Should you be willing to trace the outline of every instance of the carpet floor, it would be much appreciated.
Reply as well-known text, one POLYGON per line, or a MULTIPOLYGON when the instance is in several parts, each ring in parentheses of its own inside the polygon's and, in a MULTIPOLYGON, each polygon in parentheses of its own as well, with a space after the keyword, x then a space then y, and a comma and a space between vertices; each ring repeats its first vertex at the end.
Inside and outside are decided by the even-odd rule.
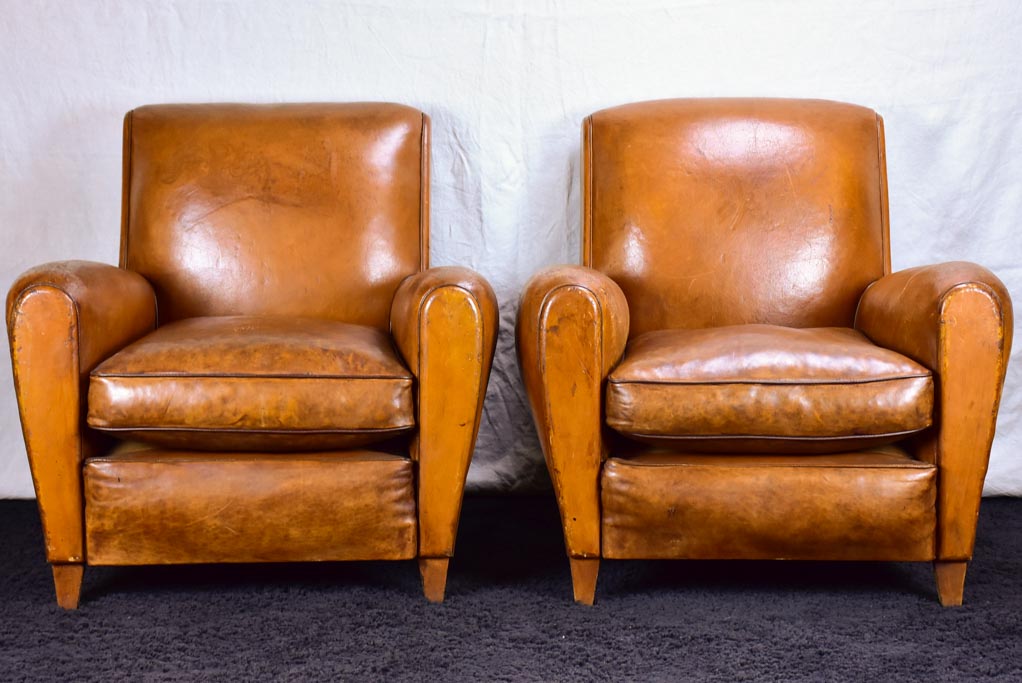
POLYGON ((594 608, 574 605, 556 508, 552 499, 471 497, 465 502, 456 556, 451 566, 446 602, 429 605, 422 596, 413 562, 110 568, 87 569, 80 610, 67 613, 56 606, 34 502, 0 501, 0 680, 130 680, 579 681, 608 680, 699 681, 1022 680, 1022 499, 987 499, 982 506, 976 556, 967 578, 964 608, 940 608, 929 564, 896 563, 604 561, 594 608))

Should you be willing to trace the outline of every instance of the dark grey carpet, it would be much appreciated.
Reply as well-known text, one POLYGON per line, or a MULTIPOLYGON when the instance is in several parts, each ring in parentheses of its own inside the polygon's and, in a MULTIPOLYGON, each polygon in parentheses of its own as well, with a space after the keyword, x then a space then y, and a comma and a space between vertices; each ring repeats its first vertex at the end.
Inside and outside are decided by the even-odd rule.
POLYGON ((998 499, 984 501, 975 560, 969 572, 964 608, 943 610, 936 601, 929 565, 901 564, 716 562, 604 562, 594 609, 573 605, 556 509, 549 498, 471 498, 465 503, 457 556, 452 565, 446 603, 432 606, 422 599, 413 563, 135 568, 87 569, 81 610, 63 613, 55 604, 34 503, 0 501, 0 680, 543 680, 753 680, 1022 680, 1022 500, 998 499))

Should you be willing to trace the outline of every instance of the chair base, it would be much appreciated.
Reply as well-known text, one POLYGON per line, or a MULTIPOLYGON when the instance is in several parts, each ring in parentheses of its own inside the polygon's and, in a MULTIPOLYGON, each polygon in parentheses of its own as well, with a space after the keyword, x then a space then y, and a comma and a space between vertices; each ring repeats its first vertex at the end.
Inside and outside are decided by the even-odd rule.
POLYGON ((934 561, 935 575, 939 600, 942 606, 947 607, 961 606, 963 602, 964 584, 968 563, 967 561, 934 561))
POLYGON ((578 603, 590 606, 594 604, 596 586, 600 562, 600 558, 569 558, 573 586, 574 600, 578 603))
POLYGON ((419 568, 422 579, 424 595, 429 602, 436 603, 442 603, 445 597, 445 591, 450 558, 419 558, 419 568))
POLYGON ((66 610, 76 610, 79 605, 84 569, 83 564, 52 564, 52 570, 57 602, 60 607, 66 610))

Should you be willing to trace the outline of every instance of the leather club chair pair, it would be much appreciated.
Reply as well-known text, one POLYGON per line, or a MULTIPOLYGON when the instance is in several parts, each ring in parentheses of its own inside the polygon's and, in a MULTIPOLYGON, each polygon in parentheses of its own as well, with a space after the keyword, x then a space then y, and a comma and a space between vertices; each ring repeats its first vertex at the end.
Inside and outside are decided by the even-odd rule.
MULTIPOLYGON (((976 265, 956 263, 891 273, 882 120, 868 109, 828 102, 771 100, 677 100, 629 105, 597 113, 584 122, 583 266, 562 266, 539 273, 526 288, 519 311, 518 346, 522 370, 559 504, 577 601, 592 603, 600 558, 764 558, 934 561, 942 603, 960 604, 1012 330, 1010 300, 998 278, 976 265)), ((58 597, 65 608, 77 605, 83 565, 419 558, 427 598, 441 600, 496 335, 495 296, 480 276, 461 268, 428 268, 429 119, 406 106, 338 105, 144 107, 126 117, 121 268, 74 261, 30 270, 11 289, 7 313, 19 406, 58 597)))
POLYGON ((125 117, 120 267, 80 261, 53 263, 26 272, 9 291, 7 310, 16 392, 59 605, 77 607, 84 565, 418 559, 427 599, 441 601, 495 343, 497 307, 492 289, 478 274, 460 267, 429 268, 429 119, 416 109, 389 104, 143 106, 125 117))
POLYGON ((870 109, 831 102, 783 100, 675 100, 626 105, 594 113, 583 126, 582 266, 553 267, 534 276, 522 296, 517 329, 520 364, 558 501, 577 602, 593 603, 600 559, 757 559, 933 561, 941 604, 960 605, 1012 335, 1012 305, 1002 282, 981 266, 961 262, 891 271, 883 120, 870 109))

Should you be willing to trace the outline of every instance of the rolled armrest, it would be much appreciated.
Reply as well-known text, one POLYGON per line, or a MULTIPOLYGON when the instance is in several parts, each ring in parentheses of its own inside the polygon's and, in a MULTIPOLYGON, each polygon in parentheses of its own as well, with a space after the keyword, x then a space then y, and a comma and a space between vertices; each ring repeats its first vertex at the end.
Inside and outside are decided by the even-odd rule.
POLYGON ((968 299, 1002 320, 1004 357, 1008 357, 1012 340, 1012 307, 1010 297, 1003 283, 988 269, 970 262, 951 262, 941 264, 911 268, 887 275, 873 283, 861 297, 854 325, 878 345, 898 351, 937 371, 941 327, 946 321, 944 311, 952 297, 973 294, 968 299))
POLYGON ((517 343, 520 365, 543 450, 560 507, 568 554, 573 557, 600 557, 598 477, 605 452, 603 441, 602 406, 604 380, 622 356, 628 338, 629 318, 627 301, 619 286, 603 273, 582 266, 558 266, 540 272, 530 280, 522 296, 517 323, 517 343))
POLYGON ((495 347, 497 327, 497 300, 489 284, 477 273, 462 267, 436 267, 410 276, 403 281, 396 292, 391 311, 391 329, 396 345, 418 382, 417 403, 418 434, 413 443, 412 455, 418 462, 419 554, 421 558, 444 558, 453 554, 464 484, 479 427, 483 402, 495 347))
POLYGON ((917 457, 939 467, 937 502, 938 527, 937 560, 964 561, 972 557, 976 522, 1005 373, 1011 347, 1013 326, 1011 300, 1002 282, 987 269, 964 261, 904 270, 881 278, 867 289, 860 301, 854 325, 878 345, 906 354, 930 368, 937 378, 936 427, 912 442, 917 457))
POLYGON ((16 329, 29 336, 44 332, 35 325, 26 302, 34 297, 52 298, 72 307, 75 315, 76 352, 81 373, 86 375, 96 365, 110 355, 154 328, 156 319, 156 303, 154 291, 148 281, 135 272, 100 263, 85 261, 64 261, 45 264, 28 270, 17 279, 8 293, 6 309, 7 326, 12 339, 16 329))
MULTIPOLYGON (((413 374, 418 377, 420 372, 420 357, 424 335, 429 335, 429 329, 423 326, 427 307, 436 303, 444 292, 473 301, 478 308, 479 318, 479 332, 484 336, 483 346, 492 350, 495 346, 497 307, 496 298, 491 287, 482 276, 468 268, 448 266, 431 268, 408 277, 401 283, 395 295, 391 310, 391 330, 398 348, 413 374)), ((440 318, 433 318, 435 324, 440 322, 440 318)))
POLYGON ((156 304, 153 289, 141 275, 104 264, 82 261, 69 261, 43 265, 25 272, 13 285, 8 295, 6 313, 16 391, 24 435, 42 518, 49 562, 58 563, 80 563, 85 559, 82 535, 81 461, 87 454, 88 441, 84 421, 84 393, 89 372, 106 357, 153 329, 156 321, 156 304))

